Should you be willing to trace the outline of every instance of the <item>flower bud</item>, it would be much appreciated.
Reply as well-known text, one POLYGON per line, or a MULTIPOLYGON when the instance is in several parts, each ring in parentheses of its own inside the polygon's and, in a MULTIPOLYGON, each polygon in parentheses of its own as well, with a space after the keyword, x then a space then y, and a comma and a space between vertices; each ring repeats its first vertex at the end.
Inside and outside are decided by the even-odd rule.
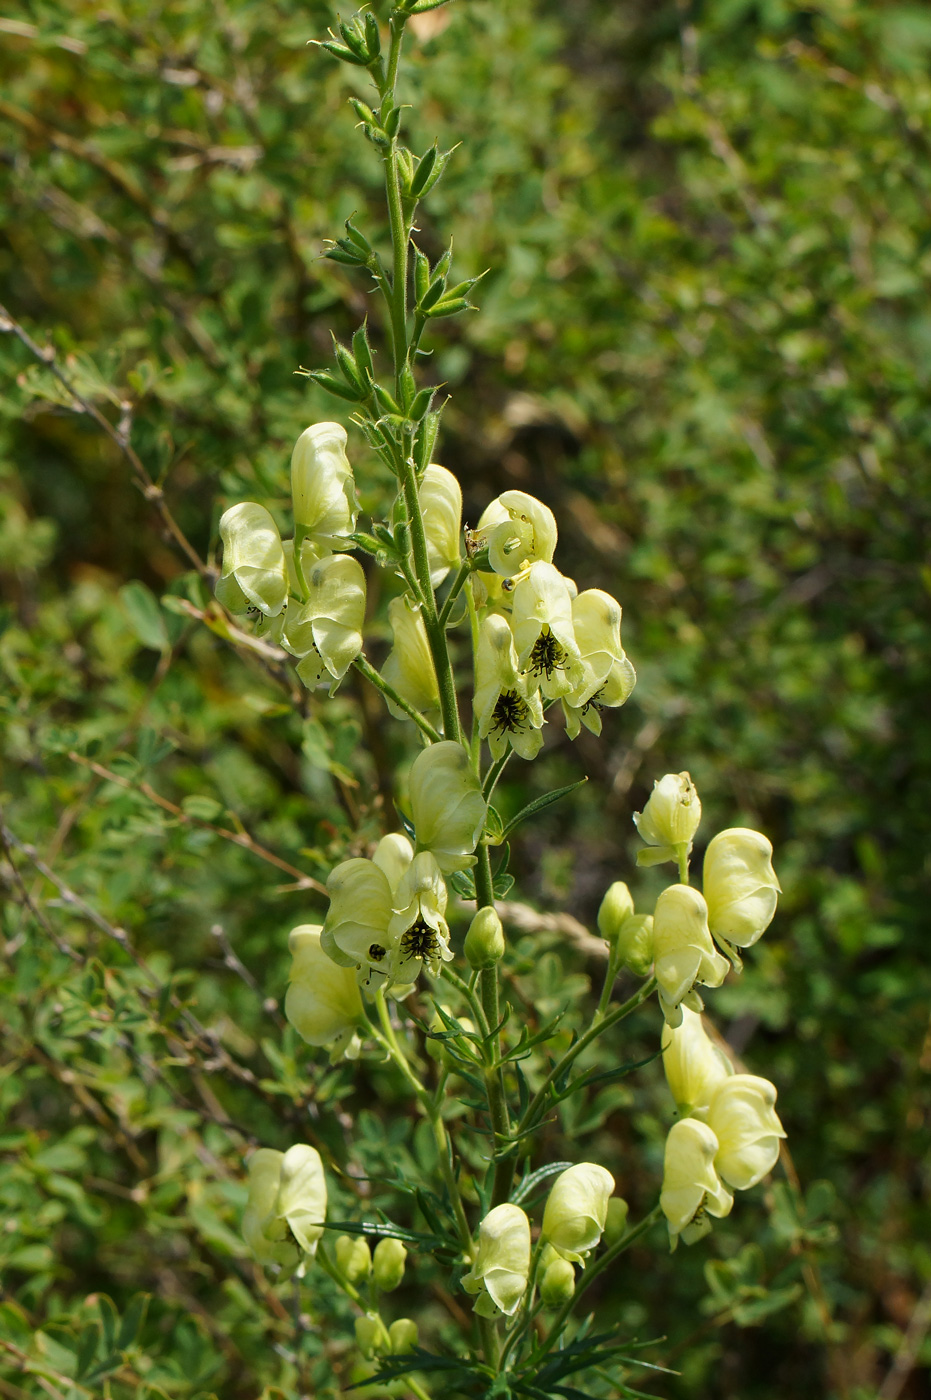
POLYGON ((389 1332, 379 1314, 368 1312, 356 1318, 354 1326, 356 1342, 364 1357, 370 1359, 374 1356, 390 1351, 391 1345, 389 1332))
POLYGON ((362 649, 366 593, 365 577, 361 565, 349 555, 334 554, 309 563, 304 573, 309 597, 302 603, 289 608, 282 636, 284 648, 301 658, 296 671, 306 687, 312 688, 324 680, 330 683, 330 694, 362 649))
POLYGON ((665 1024, 662 1036, 663 1064, 668 1084, 681 1114, 697 1113, 703 1118, 716 1090, 733 1072, 727 1057, 710 1039, 704 1029, 701 1015, 683 1006, 681 1024, 675 1028, 665 1024))
POLYGON ((357 1058, 361 1044, 357 1028, 363 1020, 363 1009, 356 978, 352 969, 338 965, 322 950, 320 925, 301 925, 290 931, 289 940, 292 963, 284 1007, 285 1015, 304 1041, 312 1046, 331 1046, 331 1061, 357 1058))
POLYGON ((487 906, 478 910, 472 920, 465 939, 464 948, 466 958, 472 968, 476 970, 492 967, 503 957, 505 950, 505 939, 501 920, 493 908, 487 906))
POLYGON ((545 1307, 552 1308, 559 1308, 571 1298, 575 1290, 575 1273, 573 1265, 567 1260, 558 1256, 549 1263, 543 1273, 540 1286, 540 1296, 545 1307))
POLYGON ((254 608, 267 617, 276 617, 285 606, 288 595, 288 579, 283 547, 277 527, 270 513, 258 503, 246 502, 230 507, 220 519, 219 530, 223 545, 222 573, 215 590, 218 601, 233 614, 242 614, 254 608))
POLYGON ((749 829, 733 828, 717 834, 709 844, 705 854, 703 870, 703 892, 708 905, 709 926, 713 935, 724 946, 748 947, 753 945, 767 928, 775 913, 780 886, 772 865, 772 845, 763 834, 749 829))
MULTIPOLYGON (((382 669, 383 678, 410 704, 419 711, 426 712, 439 708, 439 691, 425 626, 418 606, 405 594, 390 600, 388 612, 393 634, 393 645, 382 669)), ((406 719, 407 715, 389 700, 388 709, 395 718, 406 719)))
POLYGON ((370 1249, 366 1240, 361 1236, 342 1235, 336 1240, 335 1249, 336 1262, 339 1269, 348 1281, 354 1284, 368 1277, 372 1264, 370 1249))
POLYGON ((431 583, 435 588, 445 578, 451 568, 458 567, 460 558, 462 493, 456 477, 442 466, 430 464, 424 472, 419 489, 419 496, 427 544, 428 560, 431 572, 431 583))
POLYGON ((615 1180, 606 1169, 594 1163, 581 1163, 569 1168, 558 1176, 548 1196, 543 1218, 542 1235, 563 1258, 573 1262, 580 1262, 599 1243, 605 1224, 608 1201, 615 1187, 615 1180))
POLYGON ((719 1144, 716 1135, 708 1125, 690 1117, 675 1123, 668 1134, 665 1150, 663 1183, 659 1202, 667 1220, 672 1247, 676 1246, 679 1236, 689 1245, 711 1229, 708 1214, 721 1219, 730 1212, 734 1198, 718 1177, 714 1163, 719 1144))
POLYGON ((516 1205, 505 1203, 493 1209, 480 1223, 476 1256, 470 1272, 462 1278, 462 1286, 471 1294, 486 1294, 497 1309, 508 1315, 514 1314, 526 1290, 530 1268, 531 1246, 530 1224, 526 1214, 516 1205))
POLYGON ((655 974, 659 985, 659 1000, 667 1022, 675 1027, 682 1023, 681 1003, 696 983, 711 986, 720 986, 729 969, 728 961, 714 948, 708 927, 707 910, 702 894, 688 886, 677 884, 666 888, 658 898, 654 914, 653 929, 655 974))
POLYGON ((420 753, 412 766, 410 776, 410 799, 418 851, 431 851, 444 874, 465 869, 475 864, 474 852, 482 831, 487 810, 479 780, 463 747, 454 741, 444 741, 431 745, 420 753))
POLYGON ((696 790, 687 771, 679 774, 668 774, 655 782, 653 791, 642 813, 635 813, 633 819, 640 835, 647 845, 658 849, 638 852, 638 864, 651 865, 676 858, 678 848, 684 845, 687 851, 691 849, 693 839, 701 818, 701 804, 696 790))
POLYGON ((719 1085, 710 1102, 706 1119, 718 1140, 719 1146, 715 1158, 715 1168, 723 1180, 734 1189, 748 1189, 759 1182, 775 1166, 779 1153, 779 1140, 787 1136, 774 1108, 777 1095, 775 1087, 764 1078, 745 1074, 734 1074, 719 1085))
POLYGON ((606 1218, 603 1237, 606 1245, 611 1246, 623 1237, 626 1227, 629 1210, 628 1203, 622 1197, 612 1196, 608 1201, 606 1218))
POLYGON ((357 512, 352 470, 346 454, 347 433, 338 423, 324 422, 309 427, 299 437, 292 452, 291 465, 291 482, 295 527, 311 537, 314 543, 331 548, 342 542, 354 530, 357 512))
POLYGON ((625 921, 634 915, 634 902, 626 882, 617 881, 610 886, 603 899, 597 915, 598 929, 607 942, 613 942, 618 936, 625 921))
POLYGON ((381 1240, 376 1246, 373 1256, 373 1278, 376 1288, 381 1292, 386 1293, 394 1291, 400 1284, 403 1278, 407 1254, 407 1250, 401 1241, 393 1237, 388 1237, 381 1240))
POLYGON ((389 1327, 390 1350, 392 1355, 401 1355, 413 1351, 418 1345, 419 1335, 416 1323, 408 1318, 398 1318, 389 1327))

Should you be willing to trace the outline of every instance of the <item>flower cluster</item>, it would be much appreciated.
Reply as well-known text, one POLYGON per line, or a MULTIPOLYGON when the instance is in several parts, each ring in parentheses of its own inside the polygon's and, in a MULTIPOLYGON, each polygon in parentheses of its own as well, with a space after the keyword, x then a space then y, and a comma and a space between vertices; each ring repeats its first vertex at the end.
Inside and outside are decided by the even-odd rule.
POLYGON ((357 516, 354 481, 346 452, 347 432, 337 423, 321 423, 308 428, 299 438, 292 453, 291 472, 294 538, 282 541, 275 521, 266 507, 250 502, 234 505, 222 515, 219 526, 223 547, 222 573, 216 588, 217 599, 233 614, 259 614, 260 630, 297 658, 296 672, 309 689, 326 682, 332 693, 361 649, 366 599, 365 577, 360 563, 344 550, 351 544, 357 516))

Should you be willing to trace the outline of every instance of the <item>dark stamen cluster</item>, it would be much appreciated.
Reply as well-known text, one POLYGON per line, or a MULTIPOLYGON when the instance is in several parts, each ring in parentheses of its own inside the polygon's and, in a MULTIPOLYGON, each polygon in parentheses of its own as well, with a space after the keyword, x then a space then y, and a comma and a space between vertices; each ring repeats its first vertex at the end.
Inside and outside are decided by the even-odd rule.
POLYGON ((602 686, 582 707, 582 713, 586 714, 591 710, 602 711, 604 707, 599 698, 603 695, 606 687, 602 686))
POLYGON ((387 950, 382 946, 374 942, 369 948, 368 953, 369 958, 374 961, 379 962, 384 959, 387 950))
POLYGON ((416 957, 426 960, 435 956, 439 948, 439 942, 435 930, 422 919, 417 919, 403 936, 400 943, 400 951, 406 957, 416 957))
POLYGON ((535 675, 545 674, 547 680, 551 679, 554 672, 564 667, 567 657, 567 653, 550 631, 548 627, 544 627, 534 645, 529 658, 531 672, 535 675))
POLYGON ((505 732, 514 732, 519 730, 526 724, 529 713, 529 707, 526 701, 514 690, 501 691, 493 712, 493 727, 496 731, 505 732))

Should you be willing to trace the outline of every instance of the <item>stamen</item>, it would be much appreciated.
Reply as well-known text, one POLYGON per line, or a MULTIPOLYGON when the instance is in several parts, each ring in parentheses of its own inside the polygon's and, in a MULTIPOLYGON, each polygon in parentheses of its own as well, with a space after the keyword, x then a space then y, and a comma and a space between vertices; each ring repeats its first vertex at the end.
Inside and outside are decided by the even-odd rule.
POLYGON ((496 731, 505 732, 516 732, 525 726, 529 715, 529 707, 526 701, 514 690, 505 690, 500 693, 493 712, 493 727, 496 731))
POLYGON ((387 949, 376 943, 369 946, 368 957, 374 961, 379 962, 385 958, 387 949))
POLYGON ((406 957, 416 957, 425 960, 435 957, 439 950, 439 940, 434 929, 421 918, 414 923, 402 937, 400 943, 400 952, 406 957))
POLYGON ((553 635, 548 627, 544 626, 530 654, 530 670, 535 675, 545 674, 547 680, 551 679, 554 671, 564 668, 567 658, 567 652, 553 635))

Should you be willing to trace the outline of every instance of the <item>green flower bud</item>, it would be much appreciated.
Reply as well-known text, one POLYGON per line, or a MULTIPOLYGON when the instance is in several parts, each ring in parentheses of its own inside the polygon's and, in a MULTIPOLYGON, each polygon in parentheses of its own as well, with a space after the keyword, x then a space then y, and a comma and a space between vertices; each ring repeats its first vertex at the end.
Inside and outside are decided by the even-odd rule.
POLYGON ((416 1323, 408 1318, 398 1318, 389 1327, 390 1350, 393 1355, 398 1355, 410 1352, 418 1345, 419 1335, 416 1323))
POLYGON ((407 1254, 407 1250, 401 1241, 391 1236, 380 1241, 375 1249, 373 1257, 373 1278, 376 1288, 383 1293, 391 1292, 399 1286, 403 1278, 407 1254))
POLYGON ((481 969, 493 967, 503 957, 505 950, 505 939, 501 920, 493 908, 487 906, 480 909, 473 918, 465 939, 464 949, 466 958, 473 969, 481 969))
POLYGON ((624 1236, 629 1208, 625 1199, 613 1195, 608 1202, 603 1238, 606 1245, 611 1246, 624 1236))
POLYGON ((357 508, 352 470, 346 454, 347 433, 340 424, 325 422, 310 426, 297 440, 291 457, 291 479, 294 519, 296 528, 305 532, 316 545, 331 549, 339 546, 354 529, 357 513, 357 508))
POLYGON ((247 502, 233 506, 224 513, 219 522, 219 530, 223 545, 222 575, 216 586, 217 600, 232 613, 240 614, 255 608, 266 617, 276 617, 286 605, 288 593, 288 578, 283 547, 277 527, 270 513, 258 503, 247 502))
POLYGON ((701 817, 701 805, 697 792, 688 772, 668 774, 654 783, 654 790, 642 813, 635 813, 633 819, 641 837, 652 850, 638 852, 638 864, 651 865, 677 858, 678 849, 683 846, 689 851, 701 817))
POLYGON ((611 884, 603 899, 597 917, 598 929, 607 942, 613 942, 618 936, 625 921, 634 915, 634 902, 626 883, 619 881, 611 884))
POLYGON ((355 1335, 357 1344, 364 1357, 370 1359, 374 1356, 386 1353, 391 1350, 391 1343, 388 1331, 378 1313, 366 1313, 355 1319, 355 1335))
POLYGON ((544 1212, 542 1236, 563 1258, 572 1262, 581 1262, 588 1253, 597 1246, 604 1228, 608 1201, 615 1186, 614 1178, 606 1169, 594 1163, 582 1163, 571 1167, 559 1175, 550 1191, 544 1212))
POLYGON ((371 1254, 367 1241, 361 1236, 342 1235, 337 1240, 335 1246, 336 1261, 339 1269, 349 1282, 355 1284, 367 1278, 372 1266, 371 1254))
POLYGON ((540 1294, 543 1304, 551 1309, 560 1307, 571 1298, 575 1290, 575 1273, 573 1264, 558 1256, 548 1265, 543 1274, 540 1286, 540 1294))
POLYGON ((420 753, 412 766, 410 776, 410 799, 418 851, 430 851, 444 874, 465 869, 475 864, 474 852, 482 831, 487 810, 479 780, 463 747, 454 741, 443 741, 431 745, 420 753))
POLYGON ((676 1247, 680 1235, 686 1244, 692 1243, 710 1231, 711 1225, 708 1215, 721 1219, 730 1213, 733 1203, 733 1196, 720 1180, 714 1164, 719 1145, 715 1132, 706 1123, 690 1118, 676 1122, 668 1133, 664 1159, 664 1172, 660 1203, 667 1220, 672 1249, 676 1247))
POLYGON ((284 1008, 286 1016, 305 1042, 314 1046, 330 1046, 332 1063, 340 1059, 357 1059, 361 1045, 358 1029, 364 1015, 356 977, 351 969, 336 964, 323 950, 321 944, 321 925, 300 925, 291 931, 289 938, 292 964, 284 1008))
POLYGON ((471 1269, 461 1280, 466 1291, 478 1297, 476 1308, 482 1316, 495 1316, 497 1310, 512 1316, 526 1291, 530 1269, 531 1239, 529 1220, 521 1208, 508 1202, 493 1209, 480 1223, 476 1256, 471 1269))

